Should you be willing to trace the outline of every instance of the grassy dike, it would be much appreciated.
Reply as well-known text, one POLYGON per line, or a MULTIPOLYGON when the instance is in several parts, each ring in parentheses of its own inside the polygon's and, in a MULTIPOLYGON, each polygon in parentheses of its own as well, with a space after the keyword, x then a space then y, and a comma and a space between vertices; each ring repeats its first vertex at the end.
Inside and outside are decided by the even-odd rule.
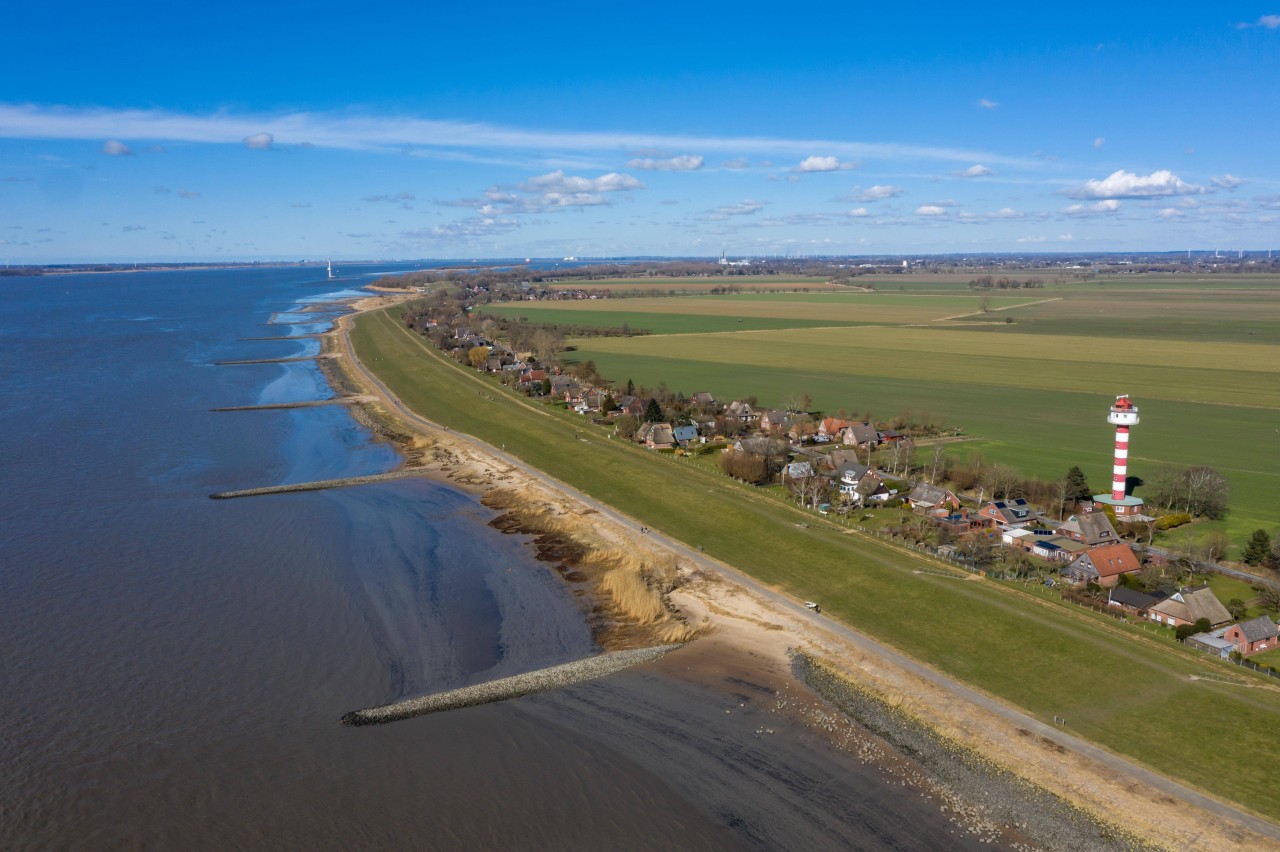
POLYGON ((1273 782, 1275 731, 1280 729, 1280 693, 1204 658, 1135 637, 1077 613, 990 582, 949 575, 931 562, 862 536, 844 534, 820 524, 798 527, 805 516, 713 473, 606 437, 574 415, 511 395, 484 378, 449 361, 398 322, 398 308, 358 316, 350 338, 360 358, 410 408, 435 421, 481 438, 580 490, 795 597, 821 600, 826 614, 1050 723, 1055 715, 1067 719, 1070 731, 1191 785, 1274 818, 1280 818, 1280 796, 1273 782), (1231 679, 1233 683, 1191 679, 1192 674, 1231 679))

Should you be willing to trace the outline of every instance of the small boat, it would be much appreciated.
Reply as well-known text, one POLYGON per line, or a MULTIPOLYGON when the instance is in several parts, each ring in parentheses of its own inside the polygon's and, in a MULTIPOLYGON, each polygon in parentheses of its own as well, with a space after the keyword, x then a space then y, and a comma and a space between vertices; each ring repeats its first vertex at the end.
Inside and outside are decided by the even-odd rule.
POLYGON ((327 273, 327 277, 330 279, 334 279, 334 273, 332 267, 331 256, 328 260, 327 273))

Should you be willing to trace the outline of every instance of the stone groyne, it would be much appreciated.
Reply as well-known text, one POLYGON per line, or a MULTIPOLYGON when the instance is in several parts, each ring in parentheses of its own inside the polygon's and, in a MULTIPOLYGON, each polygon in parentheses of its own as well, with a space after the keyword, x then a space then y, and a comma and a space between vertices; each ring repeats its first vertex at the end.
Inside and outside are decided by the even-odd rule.
POLYGON ((322 354, 279 358, 252 359, 238 360, 222 360, 213 362, 217 366, 260 364, 285 363, 310 361, 333 356, 321 353, 322 354))
POLYGON ((411 468, 386 473, 346 478, 314 481, 220 492, 209 495, 211 499, 219 500, 284 493, 312 491, 354 486, 404 478, 425 473, 423 468, 411 468))
POLYGON ((505 678, 345 714, 340 720, 342 725, 357 726, 386 723, 422 715, 501 701, 571 685, 603 677, 636 665, 656 660, 685 644, 679 643, 609 653, 505 678))
POLYGON ((223 407, 213 408, 209 411, 218 412, 245 411, 272 410, 317 407, 339 404, 352 404, 360 399, 355 397, 340 396, 329 399, 321 400, 311 400, 295 402, 223 407))
POLYGON ((237 339, 241 342, 260 341, 294 341, 320 338, 324 335, 318 334, 301 334, 299 335, 281 335, 257 337, 245 337, 237 339))

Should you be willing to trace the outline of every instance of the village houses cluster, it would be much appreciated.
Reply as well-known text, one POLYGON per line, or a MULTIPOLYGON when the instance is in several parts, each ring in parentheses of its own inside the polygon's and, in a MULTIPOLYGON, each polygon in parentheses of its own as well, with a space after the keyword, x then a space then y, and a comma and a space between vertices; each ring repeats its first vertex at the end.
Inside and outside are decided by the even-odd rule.
POLYGON ((929 481, 908 482, 896 476, 909 474, 919 435, 880 426, 870 420, 828 417, 817 420, 805 411, 764 409, 743 398, 723 404, 704 391, 671 402, 666 409, 635 393, 617 395, 604 384, 539 366, 535 358, 458 326, 444 345, 446 349, 476 352, 483 346, 484 358, 472 358, 471 367, 499 376, 525 393, 562 402, 570 410, 603 423, 632 422, 636 427, 617 433, 652 450, 678 452, 700 449, 723 453, 721 469, 734 476, 735 469, 723 461, 734 458, 752 463, 752 481, 779 482, 821 513, 878 505, 901 505, 933 527, 941 544, 935 552, 947 558, 962 554, 965 542, 986 542, 1057 568, 1057 582, 1106 591, 1105 606, 1128 616, 1184 630, 1192 624, 1207 629, 1186 639, 1189 645, 1224 658, 1233 653, 1245 656, 1277 648, 1277 624, 1264 615, 1237 623, 1207 585, 1161 591, 1141 591, 1121 578, 1134 576, 1159 555, 1148 553, 1142 557, 1120 536, 1107 513, 1087 499, 1077 502, 1064 521, 1045 517, 1023 498, 975 501, 929 481), (886 458, 896 470, 884 471, 886 458))

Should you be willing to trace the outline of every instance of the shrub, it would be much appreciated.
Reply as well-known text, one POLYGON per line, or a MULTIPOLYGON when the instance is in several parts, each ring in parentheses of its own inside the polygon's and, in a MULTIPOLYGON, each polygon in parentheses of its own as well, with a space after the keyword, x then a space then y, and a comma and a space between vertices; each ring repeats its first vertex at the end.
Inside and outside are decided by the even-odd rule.
POLYGON ((1155 525, 1158 530, 1168 530, 1185 524, 1191 522, 1192 518, 1190 514, 1184 513, 1172 513, 1161 516, 1156 520, 1155 525))

